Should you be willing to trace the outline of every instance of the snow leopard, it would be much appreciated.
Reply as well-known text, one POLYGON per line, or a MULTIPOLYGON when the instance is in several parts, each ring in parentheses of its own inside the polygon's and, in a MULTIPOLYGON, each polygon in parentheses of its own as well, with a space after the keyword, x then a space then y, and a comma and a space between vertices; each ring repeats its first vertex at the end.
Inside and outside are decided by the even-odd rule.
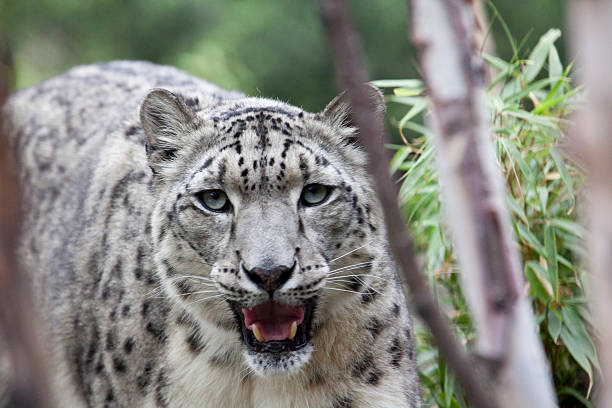
MULTIPOLYGON (((262 408, 418 407, 420 397, 412 324, 395 263, 386 238, 382 214, 346 94, 340 94, 316 114, 280 101, 224 90, 177 69, 145 62, 120 61, 79 67, 14 94, 3 108, 4 128, 18 161, 23 197, 23 227, 18 258, 30 278, 41 323, 55 402, 60 407, 215 407, 262 408)), ((371 99, 381 122, 386 107, 382 93, 370 85, 371 99)))

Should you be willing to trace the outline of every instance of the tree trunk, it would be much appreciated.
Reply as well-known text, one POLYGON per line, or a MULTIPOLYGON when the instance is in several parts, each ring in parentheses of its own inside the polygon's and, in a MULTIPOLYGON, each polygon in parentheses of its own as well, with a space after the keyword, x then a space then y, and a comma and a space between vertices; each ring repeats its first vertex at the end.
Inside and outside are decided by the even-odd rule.
MULTIPOLYGON (((3 134, 2 115, 0 115, 0 293, 0 371, 10 368, 8 373, 0 373, 0 405, 5 404, 9 407, 22 408, 45 408, 50 407, 49 391, 47 387, 42 349, 36 327, 37 318, 32 305, 28 282, 18 268, 16 246, 19 229, 20 208, 15 165, 12 153, 3 134)), ((1 47, 3 40, 0 36, 0 109, 9 91, 9 82, 10 65, 7 61, 8 52, 1 47)))
POLYGON ((589 190, 586 214, 590 220, 589 255, 588 263, 592 274, 593 297, 592 302, 598 335, 598 350, 604 382, 598 388, 599 407, 612 407, 612 320, 609 315, 612 310, 612 80, 610 80, 610 68, 612 64, 612 51, 609 43, 612 38, 612 0, 585 0, 578 2, 573 1, 568 3, 572 26, 572 47, 578 60, 579 72, 586 91, 586 100, 577 116, 572 132, 572 145, 576 146, 588 168, 587 178, 589 190))
POLYGON ((489 127, 489 116, 486 108, 484 67, 474 46, 474 13, 470 2, 462 0, 412 0, 412 37, 418 51, 427 91, 432 103, 432 123, 436 136, 437 160, 448 223, 461 271, 463 293, 469 302, 477 332, 476 353, 481 357, 501 407, 552 407, 556 404, 547 364, 529 303, 522 294, 523 278, 521 263, 505 202, 505 193, 502 175, 496 164, 489 127))

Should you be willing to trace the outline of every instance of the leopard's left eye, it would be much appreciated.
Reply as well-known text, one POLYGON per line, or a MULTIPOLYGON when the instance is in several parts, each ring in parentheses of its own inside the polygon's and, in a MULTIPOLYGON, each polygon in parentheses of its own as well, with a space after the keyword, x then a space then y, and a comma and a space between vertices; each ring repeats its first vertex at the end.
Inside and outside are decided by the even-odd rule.
POLYGON ((201 205, 207 209, 214 212, 226 212, 230 207, 230 203, 229 199, 223 190, 215 189, 200 191, 196 196, 201 205))
POLYGON ((314 206, 319 205, 326 201, 332 191, 331 187, 320 184, 310 184, 305 186, 302 192, 300 199, 301 203, 306 206, 314 206))

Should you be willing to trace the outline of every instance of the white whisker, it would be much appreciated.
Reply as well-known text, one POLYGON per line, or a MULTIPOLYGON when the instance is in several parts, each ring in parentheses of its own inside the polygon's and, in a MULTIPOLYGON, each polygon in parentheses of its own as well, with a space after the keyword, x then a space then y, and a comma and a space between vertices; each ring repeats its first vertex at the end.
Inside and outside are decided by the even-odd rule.
POLYGON ((240 381, 241 383, 251 374, 255 372, 251 367, 246 367, 245 369, 241 370, 239 375, 246 371, 247 372, 243 375, 242 376, 240 381))
POLYGON ((387 278, 370 274, 371 273, 364 273, 362 274, 351 274, 347 275, 333 276, 326 279, 329 281, 334 281, 339 279, 351 277, 355 277, 357 278, 363 276, 365 276, 373 278, 382 280, 386 280, 387 278))
POLYGON ((221 297, 225 297, 225 295, 223 294, 220 294, 216 295, 210 296, 200 299, 198 299, 194 301, 187 303, 187 305, 192 305, 190 304, 198 303, 221 297))
POLYGON ((363 248, 370 244, 373 241, 369 241, 363 245, 352 250, 344 254, 333 259, 328 262, 330 264, 349 255, 350 254, 363 248))
POLYGON ((203 291, 198 291, 183 293, 177 294, 180 296, 187 296, 195 294, 210 293, 219 293, 218 290, 201 290, 203 291))
MULTIPOLYGON (((376 289, 375 289, 371 286, 365 282, 361 281, 361 283, 365 286, 368 291, 372 291, 381 296, 384 298, 390 297, 388 293, 383 293, 376 289)), ((325 289, 338 290, 345 291, 360 294, 364 294, 367 292, 356 292, 345 289, 343 289, 332 287, 328 287, 325 289)), ((347 283, 355 283, 353 282, 347 281, 347 283)), ((336 283, 334 282, 329 282, 332 283, 336 283)))
POLYGON ((209 281, 214 282, 214 280, 208 277, 195 275, 180 275, 170 278, 167 279, 170 281, 174 281, 182 279, 191 279, 209 281))
POLYGON ((166 297, 164 296, 158 296, 156 295, 160 295, 164 292, 165 292, 164 288, 162 284, 161 284, 157 286, 157 287, 146 293, 145 293, 144 297, 147 298, 157 298, 166 297))
POLYGON ((332 270, 328 273, 331 275, 335 273, 337 273, 344 270, 358 269, 362 267, 369 266, 375 263, 373 262, 375 261, 367 261, 365 262, 358 263, 356 264, 348 265, 335 269, 332 270))
POLYGON ((345 292, 357 294, 362 294, 359 292, 346 289, 335 288, 329 287, 323 287, 323 289, 329 290, 333 290, 345 292))
POLYGON ((216 265, 206 262, 207 261, 188 259, 183 259, 183 263, 185 261, 193 263, 198 263, 213 267, 216 265))
MULTIPOLYGON (((371 290, 377 293, 378 294, 383 294, 380 292, 368 283, 363 280, 359 278, 356 278, 358 282, 364 286, 369 290, 371 290)), ((355 282, 351 280, 344 280, 339 279, 329 282, 330 284, 334 283, 339 284, 338 282, 342 282, 352 284, 356 283, 355 282)))

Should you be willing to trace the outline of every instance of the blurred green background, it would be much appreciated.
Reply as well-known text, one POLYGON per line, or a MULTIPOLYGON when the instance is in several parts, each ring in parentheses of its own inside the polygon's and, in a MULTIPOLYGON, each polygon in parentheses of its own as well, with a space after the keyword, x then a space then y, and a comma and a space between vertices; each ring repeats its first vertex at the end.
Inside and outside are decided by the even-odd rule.
MULTIPOLYGON (((141 59, 175 66, 227 88, 238 89, 248 94, 279 98, 309 110, 320 110, 337 92, 333 67, 318 17, 316 1, 294 0, 275 1, 243 0, 0 0, 0 33, 10 43, 15 65, 15 87, 20 88, 33 84, 79 64, 120 59, 141 59)), ((372 79, 418 77, 413 49, 407 39, 407 0, 352 0, 351 5, 363 37, 372 79)), ((525 39, 522 56, 528 51, 548 28, 563 26, 563 9, 561 0, 494 0, 495 5, 508 24, 518 43, 525 39)), ((507 61, 512 55, 512 51, 500 24, 494 23, 493 34, 499 55, 507 61)))

